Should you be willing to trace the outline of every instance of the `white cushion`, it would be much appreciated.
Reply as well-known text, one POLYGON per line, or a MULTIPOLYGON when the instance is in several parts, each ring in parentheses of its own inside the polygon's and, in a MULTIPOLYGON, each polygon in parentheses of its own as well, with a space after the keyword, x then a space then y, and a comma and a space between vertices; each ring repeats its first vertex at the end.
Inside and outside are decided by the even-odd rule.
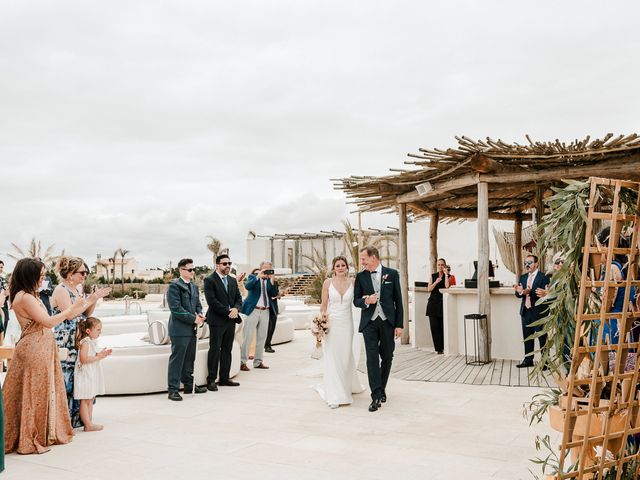
POLYGON ((160 321, 154 321, 149 325, 148 329, 149 339, 152 344, 157 345, 163 345, 169 343, 169 337, 166 325, 160 321))

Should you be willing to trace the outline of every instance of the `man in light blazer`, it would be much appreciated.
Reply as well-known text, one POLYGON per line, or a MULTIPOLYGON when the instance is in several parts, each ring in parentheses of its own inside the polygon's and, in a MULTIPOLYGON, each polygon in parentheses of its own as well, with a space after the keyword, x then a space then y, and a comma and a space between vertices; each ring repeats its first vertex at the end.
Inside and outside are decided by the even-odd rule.
POLYGON ((232 262, 227 254, 221 254, 216 257, 216 271, 204 279, 204 293, 209 307, 207 311, 207 321, 210 329, 208 363, 207 390, 212 391, 217 391, 219 386, 239 386, 238 382, 232 381, 229 377, 232 358, 232 350, 236 324, 243 322, 238 314, 242 304, 242 300, 236 279, 229 275, 232 262), (216 386, 216 379, 219 373, 219 380, 216 386))
POLYGON ((245 320, 245 327, 243 331, 243 342, 241 350, 241 371, 249 371, 247 364, 249 350, 255 334, 257 332, 256 344, 253 365, 257 369, 266 369, 270 368, 263 363, 264 346, 268 331, 269 319, 269 313, 271 306, 271 298, 276 297, 278 292, 271 262, 263 261, 260 265, 260 271, 249 276, 245 286, 248 292, 248 296, 243 303, 241 313, 247 316, 245 320))

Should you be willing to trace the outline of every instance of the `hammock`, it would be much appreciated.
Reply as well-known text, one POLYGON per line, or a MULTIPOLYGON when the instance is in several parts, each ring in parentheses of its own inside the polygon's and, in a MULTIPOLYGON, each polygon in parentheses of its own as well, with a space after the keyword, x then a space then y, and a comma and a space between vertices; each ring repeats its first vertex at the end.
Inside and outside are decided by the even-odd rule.
MULTIPOLYGON (((515 249, 515 233, 511 232, 505 232, 497 230, 494 225, 493 230, 494 237, 504 266, 511 272, 515 274, 516 272, 515 249)), ((522 231, 522 243, 523 247, 522 252, 522 258, 524 258, 532 252, 524 248, 525 246, 536 245, 535 225, 526 226, 522 231)))

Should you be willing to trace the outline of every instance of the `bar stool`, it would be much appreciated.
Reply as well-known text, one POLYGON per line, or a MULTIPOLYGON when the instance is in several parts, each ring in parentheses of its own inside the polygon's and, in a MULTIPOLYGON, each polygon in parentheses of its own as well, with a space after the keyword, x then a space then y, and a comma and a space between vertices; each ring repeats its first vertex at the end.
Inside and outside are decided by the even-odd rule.
MULTIPOLYGON (((481 360, 479 355, 481 350, 480 342, 479 331, 483 325, 486 327, 487 318, 486 314, 473 313, 464 315, 464 331, 465 353, 465 363, 469 365, 484 365, 492 362, 489 360, 481 360), (467 322, 472 322, 473 330, 473 336, 474 360, 470 361, 469 359, 467 343, 467 322)), ((488 358, 487 344, 482 346, 485 354, 484 358, 488 358)))

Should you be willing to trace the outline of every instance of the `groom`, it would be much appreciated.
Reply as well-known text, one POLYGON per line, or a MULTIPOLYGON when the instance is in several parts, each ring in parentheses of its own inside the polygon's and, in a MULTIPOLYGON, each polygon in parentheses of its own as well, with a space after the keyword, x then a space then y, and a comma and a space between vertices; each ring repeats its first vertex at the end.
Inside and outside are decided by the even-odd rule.
POLYGON ((366 353, 368 377, 372 400, 369 408, 369 412, 375 412, 387 400, 385 389, 389 377, 395 344, 394 338, 401 336, 403 325, 403 306, 398 272, 394 270, 381 265, 378 251, 375 247, 369 246, 360 250, 360 261, 364 270, 356 275, 354 289, 354 305, 362 309, 359 330, 363 335, 366 353))

